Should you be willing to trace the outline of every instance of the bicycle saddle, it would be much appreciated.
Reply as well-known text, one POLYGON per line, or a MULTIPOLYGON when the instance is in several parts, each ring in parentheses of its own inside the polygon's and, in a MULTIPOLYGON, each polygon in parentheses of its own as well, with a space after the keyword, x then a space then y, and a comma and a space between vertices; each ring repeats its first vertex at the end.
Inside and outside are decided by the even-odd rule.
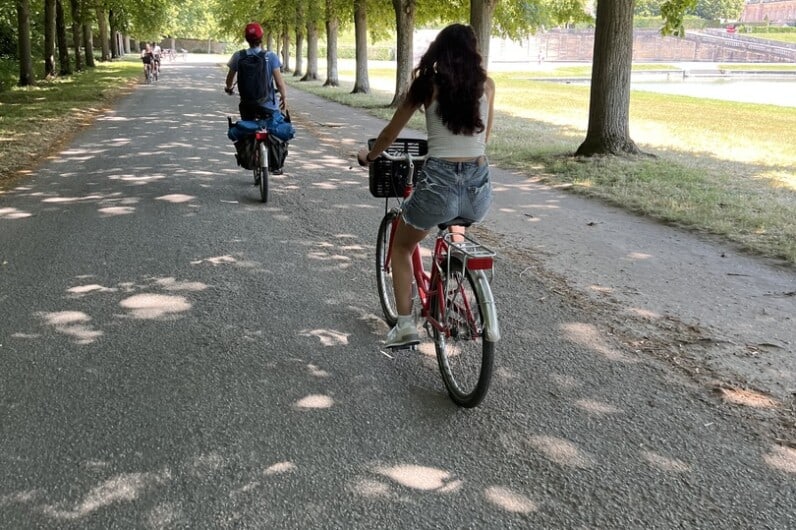
POLYGON ((443 230, 452 226, 459 226, 468 227, 472 225, 474 221, 464 218, 458 217, 454 219, 444 223, 438 224, 439 229, 443 230))

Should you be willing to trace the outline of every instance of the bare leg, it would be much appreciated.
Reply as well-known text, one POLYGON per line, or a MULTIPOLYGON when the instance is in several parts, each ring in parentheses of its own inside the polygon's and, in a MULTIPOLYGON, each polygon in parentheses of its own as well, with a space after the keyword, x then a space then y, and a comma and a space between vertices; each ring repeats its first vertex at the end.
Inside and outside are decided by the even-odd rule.
POLYGON ((413 275, 411 257, 416 245, 427 236, 428 231, 418 230, 404 223, 404 218, 400 218, 392 246, 392 262, 394 291, 398 315, 409 315, 411 310, 411 286, 413 275))
POLYGON ((459 243, 464 241, 464 238, 462 236, 465 232, 465 226, 454 225, 449 227, 449 231, 452 235, 451 241, 459 243))

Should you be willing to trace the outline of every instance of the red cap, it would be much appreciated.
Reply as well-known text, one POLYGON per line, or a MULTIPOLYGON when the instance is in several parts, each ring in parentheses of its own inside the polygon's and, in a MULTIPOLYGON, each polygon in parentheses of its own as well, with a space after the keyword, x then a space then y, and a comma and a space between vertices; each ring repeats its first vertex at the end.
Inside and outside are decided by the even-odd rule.
POLYGON ((263 35, 263 30, 261 26, 257 23, 252 22, 248 24, 245 29, 245 40, 249 41, 261 39, 263 35))

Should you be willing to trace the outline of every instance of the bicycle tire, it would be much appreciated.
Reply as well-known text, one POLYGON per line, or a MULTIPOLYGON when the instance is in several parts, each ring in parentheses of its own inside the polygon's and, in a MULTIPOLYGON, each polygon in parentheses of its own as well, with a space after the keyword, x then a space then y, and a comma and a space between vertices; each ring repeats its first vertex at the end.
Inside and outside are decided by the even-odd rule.
POLYGON ((259 188, 261 200, 265 204, 268 200, 268 152, 264 142, 258 140, 257 144, 259 173, 259 188))
POLYGON ((480 292, 476 289, 472 271, 464 270, 459 259, 451 257, 448 271, 444 270, 447 265, 443 266, 444 276, 439 280, 442 284, 437 292, 445 297, 445 304, 441 304, 437 294, 430 301, 430 312, 439 323, 444 324, 444 329, 440 330, 435 327, 433 333, 438 364, 444 384, 450 397, 457 405, 468 408, 477 406, 484 399, 490 384, 494 362, 495 342, 487 341, 484 336, 485 322, 481 309, 483 300, 480 292))
POLYGON ((256 142, 255 140, 254 158, 252 170, 253 176, 254 185, 259 187, 260 181, 260 174, 259 155, 256 142))
POLYGON ((390 326, 396 325, 398 315, 393 284, 391 264, 386 262, 393 229, 393 222, 399 213, 390 210, 383 218, 379 227, 376 245, 375 263, 377 276, 377 285, 380 302, 386 323, 390 326))

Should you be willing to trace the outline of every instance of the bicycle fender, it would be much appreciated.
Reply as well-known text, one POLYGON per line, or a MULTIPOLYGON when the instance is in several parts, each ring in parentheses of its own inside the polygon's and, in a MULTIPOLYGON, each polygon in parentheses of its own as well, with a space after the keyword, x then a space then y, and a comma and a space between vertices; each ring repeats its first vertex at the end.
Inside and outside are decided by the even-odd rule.
POLYGON ((496 306, 490 284, 485 271, 469 271, 474 281, 474 286, 481 301, 480 308, 484 323, 484 331, 485 339, 491 342, 497 342, 501 339, 496 306))

